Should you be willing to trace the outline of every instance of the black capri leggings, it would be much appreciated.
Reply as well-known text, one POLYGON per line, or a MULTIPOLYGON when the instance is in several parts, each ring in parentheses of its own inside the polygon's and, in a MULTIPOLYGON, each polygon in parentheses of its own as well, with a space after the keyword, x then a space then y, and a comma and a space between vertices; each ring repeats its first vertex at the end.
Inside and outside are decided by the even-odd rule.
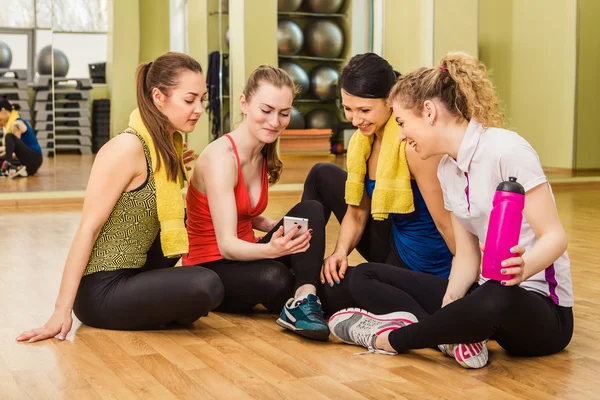
POLYGON ((447 279, 415 271, 398 268, 383 264, 368 263, 357 266, 349 282, 349 290, 359 307, 375 314, 385 314, 398 311, 410 312, 418 318, 419 322, 394 331, 389 336, 390 345, 398 352, 431 347, 441 344, 474 343, 489 339, 495 339, 500 346, 513 355, 530 356, 541 356, 555 353, 565 348, 570 341, 573 333, 573 317, 572 308, 556 306, 550 298, 517 286, 505 287, 494 281, 489 281, 482 285, 474 284, 465 297, 441 308, 448 283, 447 279))
MULTIPOLYGON (((322 204, 325 223, 327 223, 332 213, 341 224, 348 207, 345 201, 345 183, 347 179, 347 172, 333 163, 317 163, 312 167, 304 183, 303 200, 315 200, 322 204)), ((405 264, 399 255, 392 238, 392 226, 391 217, 383 221, 376 221, 370 216, 356 249, 363 258, 370 262, 379 262, 403 268, 407 268, 405 264)), ((344 308, 356 307, 357 305, 350 295, 347 283, 355 268, 349 267, 343 280, 331 287, 326 283, 319 287, 319 296, 323 304, 323 308, 326 314, 331 314, 344 308)))
POLYGON ((157 329, 172 324, 190 324, 217 307, 223 299, 224 289, 219 277, 213 271, 200 267, 174 267, 179 259, 163 257, 159 234, 148 252, 146 264, 141 268, 93 273, 82 278, 74 304, 74 312, 78 319, 86 325, 98 328, 120 330, 144 330, 157 329))
MULTIPOLYGON (((280 312, 286 301, 294 295, 295 289, 303 285, 308 284, 318 287, 320 269, 322 264, 325 247, 325 226, 321 204, 315 201, 303 201, 292 208, 286 215, 294 217, 309 218, 309 228, 313 230, 309 249, 305 252, 273 259, 269 259, 250 261, 240 261, 223 259, 203 264, 203 266, 216 272, 224 284, 225 290, 225 298, 216 311, 244 313, 250 311, 256 304, 261 304, 271 311, 280 312)), ((284 223, 280 221, 270 232, 261 239, 259 243, 268 243, 272 235, 284 223)))
POLYGON ((27 175, 32 175, 36 173, 43 161, 43 155, 30 148, 22 141, 13 134, 6 134, 6 145, 5 147, 6 151, 4 156, 6 161, 11 162, 13 153, 15 154, 19 162, 26 167, 27 175))

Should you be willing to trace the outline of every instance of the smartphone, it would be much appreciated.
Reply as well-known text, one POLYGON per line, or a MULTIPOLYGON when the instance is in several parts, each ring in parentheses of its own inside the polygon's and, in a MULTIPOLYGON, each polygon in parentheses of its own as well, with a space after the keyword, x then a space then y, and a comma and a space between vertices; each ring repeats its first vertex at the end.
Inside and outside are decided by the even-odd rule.
POLYGON ((283 219, 284 235, 288 234, 291 230, 297 226, 301 226, 297 233, 292 237, 295 238, 303 234, 308 231, 308 219, 304 218, 301 218, 285 216, 283 219))

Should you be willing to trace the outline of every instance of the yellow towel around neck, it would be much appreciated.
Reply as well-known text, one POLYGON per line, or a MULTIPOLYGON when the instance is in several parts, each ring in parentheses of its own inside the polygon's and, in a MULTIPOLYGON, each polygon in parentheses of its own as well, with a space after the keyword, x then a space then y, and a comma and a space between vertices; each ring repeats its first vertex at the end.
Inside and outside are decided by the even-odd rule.
MULTIPOLYGON (((377 165, 375 189, 371 201, 371 215, 376 220, 386 220, 390 213, 402 214, 414 212, 414 199, 410 181, 411 177, 406 156, 406 142, 400 141, 399 128, 392 114, 384 128, 384 133, 377 165)), ((359 206, 365 189, 365 177, 367 173, 367 163, 371 154, 373 141, 375 135, 365 136, 358 129, 351 138, 347 153, 347 163, 348 177, 346 182, 345 199, 347 204, 359 206)))
POLYGON ((188 237, 184 221, 184 202, 181 190, 184 186, 184 182, 188 180, 187 172, 183 160, 183 135, 177 130, 173 135, 173 141, 177 154, 181 156, 180 163, 181 170, 176 182, 168 180, 166 165, 161 156, 161 167, 157 172, 156 168, 159 155, 156 151, 152 138, 142 120, 140 110, 136 108, 130 115, 129 126, 141 135, 149 149, 156 187, 157 211, 160 224, 160 236, 163 253, 166 257, 175 258, 188 253, 189 249, 188 242, 188 237))
POLYGON ((17 110, 11 110, 10 115, 8 119, 6 124, 3 129, 4 130, 4 134, 2 140, 2 146, 6 146, 6 134, 12 133, 12 128, 17 119, 21 117, 17 110))

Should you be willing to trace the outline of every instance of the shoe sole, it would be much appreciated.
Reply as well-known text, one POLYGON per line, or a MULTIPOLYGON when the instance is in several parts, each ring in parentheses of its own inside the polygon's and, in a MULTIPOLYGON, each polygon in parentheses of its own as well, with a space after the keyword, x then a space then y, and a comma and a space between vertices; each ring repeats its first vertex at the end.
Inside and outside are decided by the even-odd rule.
POLYGON ((326 330, 308 330, 300 329, 289 323, 285 321, 280 318, 279 317, 276 321, 277 324, 282 327, 290 330, 296 333, 301 336, 314 340, 321 341, 328 341, 330 333, 329 330, 325 331, 326 330))

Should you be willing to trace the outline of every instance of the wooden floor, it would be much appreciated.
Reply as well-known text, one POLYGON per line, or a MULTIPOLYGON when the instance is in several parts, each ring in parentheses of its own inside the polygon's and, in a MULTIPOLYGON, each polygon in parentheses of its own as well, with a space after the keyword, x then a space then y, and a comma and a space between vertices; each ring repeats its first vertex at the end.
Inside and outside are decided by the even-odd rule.
MULTIPOLYGON (((555 194, 561 218, 569 236, 576 301, 575 336, 566 351, 550 357, 526 359, 509 357, 494 342, 490 343, 490 364, 482 370, 464 370, 454 361, 433 350, 423 350, 400 356, 354 355, 364 349, 342 344, 332 339, 327 343, 316 343, 282 330, 275 323, 276 316, 259 311, 251 315, 232 315, 212 313, 194 324, 193 329, 144 332, 123 332, 99 330, 83 326, 75 320, 73 329, 64 343, 55 339, 35 344, 16 343, 14 339, 19 332, 43 324, 52 312, 64 262, 80 216, 80 209, 66 208, 22 210, 0 210, 0 229, 3 233, 0 250, 0 398, 28 399, 87 398, 226 399, 256 398, 261 399, 384 399, 466 399, 583 399, 600 398, 600 251, 600 190, 561 191, 555 194)), ((278 218, 298 200, 299 193, 273 193, 267 214, 278 218)), ((328 253, 331 249, 340 227, 336 222, 328 225, 328 253)), ((351 263, 359 262, 360 258, 354 254, 351 263)))

